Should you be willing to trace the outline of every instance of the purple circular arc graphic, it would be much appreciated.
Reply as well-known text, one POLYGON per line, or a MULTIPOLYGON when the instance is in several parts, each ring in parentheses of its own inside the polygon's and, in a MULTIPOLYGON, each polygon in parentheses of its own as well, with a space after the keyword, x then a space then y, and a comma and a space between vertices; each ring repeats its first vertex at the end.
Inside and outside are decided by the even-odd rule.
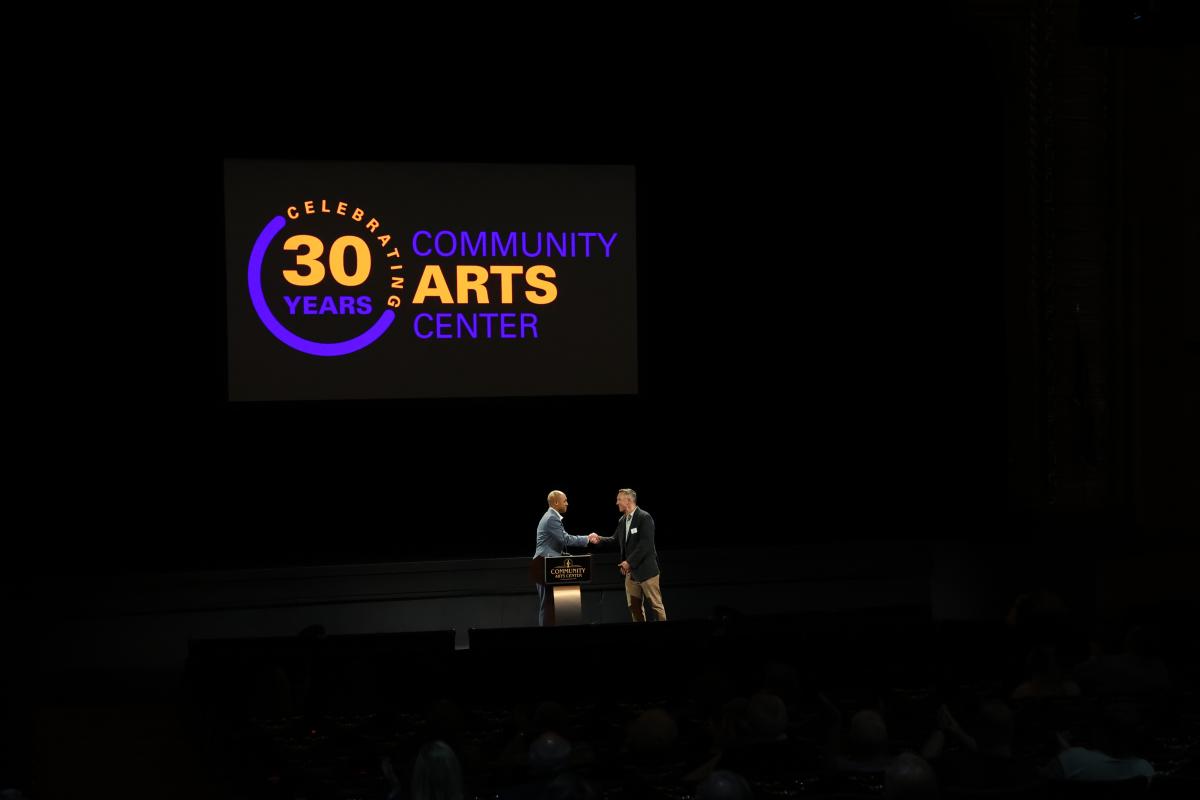
POLYGON ((298 336, 290 331, 277 319, 268 306, 262 288, 261 274, 263 260, 267 250, 277 233, 285 227, 286 222, 282 216, 277 216, 269 222, 259 234, 253 247, 248 266, 248 286, 253 306, 260 319, 272 334, 289 347, 308 354, 320 356, 340 356, 360 350, 371 344, 385 332, 395 319, 395 312, 386 308, 378 320, 366 331, 355 337, 341 342, 325 343, 314 342, 298 336))

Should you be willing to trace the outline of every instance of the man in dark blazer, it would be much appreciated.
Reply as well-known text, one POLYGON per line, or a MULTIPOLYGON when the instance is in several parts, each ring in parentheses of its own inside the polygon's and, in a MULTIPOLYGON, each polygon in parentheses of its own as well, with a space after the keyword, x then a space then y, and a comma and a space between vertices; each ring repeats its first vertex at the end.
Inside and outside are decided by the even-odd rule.
POLYGON ((622 515, 618 522, 613 537, 600 537, 601 542, 616 544, 622 560, 618 566, 625 578, 625 589, 632 620, 636 622, 646 622, 644 606, 648 604, 654 611, 658 620, 664 622, 667 618, 663 604, 660 583, 660 573, 655 546, 655 527, 653 517, 637 505, 637 492, 627 488, 618 490, 616 504, 622 515))

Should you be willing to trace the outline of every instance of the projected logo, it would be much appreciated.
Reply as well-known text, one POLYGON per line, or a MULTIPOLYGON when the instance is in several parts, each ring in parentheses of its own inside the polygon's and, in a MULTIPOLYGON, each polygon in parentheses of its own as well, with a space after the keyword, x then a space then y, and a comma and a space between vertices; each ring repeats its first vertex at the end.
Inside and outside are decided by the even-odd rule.
POLYGON ((257 236, 248 264, 247 283, 253 308, 265 327, 285 345, 314 356, 339 356, 359 351, 379 339, 396 322, 403 303, 414 309, 406 326, 415 340, 534 339, 542 337, 537 309, 559 299, 556 268, 537 260, 610 258, 618 233, 579 232, 419 230, 400 234, 407 252, 423 261, 420 277, 408 300, 404 300, 406 287, 401 246, 380 220, 348 202, 320 199, 286 207, 285 213, 270 220, 257 236), (443 311, 436 307, 453 307, 467 311, 443 311))
POLYGON ((348 202, 321 200, 287 207, 285 214, 271 219, 257 237, 248 262, 247 281, 252 304, 260 320, 273 335, 289 347, 315 356, 340 356, 363 349, 377 340, 393 325, 404 284, 399 248, 391 246, 392 236, 384 230, 380 221, 348 202))

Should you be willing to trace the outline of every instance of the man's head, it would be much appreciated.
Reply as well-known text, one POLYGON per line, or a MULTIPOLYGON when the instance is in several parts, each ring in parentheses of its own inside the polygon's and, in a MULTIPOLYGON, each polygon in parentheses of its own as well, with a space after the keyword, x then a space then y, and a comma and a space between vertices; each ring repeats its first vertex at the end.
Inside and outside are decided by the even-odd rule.
POLYGON ((568 506, 568 500, 566 494, 558 490, 552 490, 547 497, 548 505, 557 511, 561 514, 565 514, 568 506))
POLYGON ((636 507, 637 493, 632 489, 624 488, 617 491, 616 505, 622 514, 630 514, 636 507))

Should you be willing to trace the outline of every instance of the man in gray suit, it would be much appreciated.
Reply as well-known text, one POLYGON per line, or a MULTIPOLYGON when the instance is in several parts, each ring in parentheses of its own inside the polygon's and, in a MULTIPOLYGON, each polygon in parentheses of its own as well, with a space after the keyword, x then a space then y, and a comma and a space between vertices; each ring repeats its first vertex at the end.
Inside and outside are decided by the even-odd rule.
MULTIPOLYGON (((541 556, 561 556, 567 546, 582 547, 600 542, 600 537, 594 531, 587 536, 573 535, 566 532, 562 520, 563 515, 567 512, 568 504, 567 496, 562 491, 554 490, 546 497, 549 507, 538 524, 534 558, 541 556)), ((544 625, 546 604, 549 590, 540 582, 537 586, 539 601, 538 617, 540 626, 544 625)))

